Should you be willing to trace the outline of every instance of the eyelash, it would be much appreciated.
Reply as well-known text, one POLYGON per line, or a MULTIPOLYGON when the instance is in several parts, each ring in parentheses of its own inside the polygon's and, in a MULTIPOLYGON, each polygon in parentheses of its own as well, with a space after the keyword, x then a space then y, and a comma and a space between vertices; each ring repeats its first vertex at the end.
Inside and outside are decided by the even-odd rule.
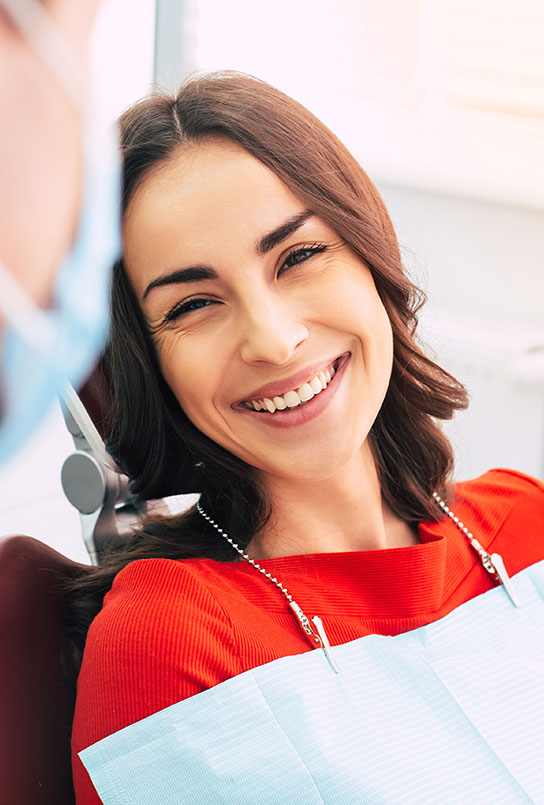
MULTIPOLYGON (((287 270, 301 263, 305 262, 316 254, 326 251, 328 247, 324 244, 320 243, 314 243, 307 246, 299 246, 290 251, 284 260, 278 272, 278 277, 287 270), (305 257, 299 257, 305 253, 309 255, 305 257)), ((184 315, 207 306, 213 304, 213 300, 197 297, 178 304, 166 315, 164 322, 168 323, 173 321, 184 315)))
POLYGON ((173 321, 185 314, 205 307, 211 304, 211 300, 200 298, 195 298, 182 303, 178 303, 166 316, 164 320, 165 323, 173 321), (193 305, 198 305, 194 307, 193 305))
POLYGON ((290 251, 284 260, 283 263, 278 272, 278 276, 284 272, 285 267, 290 268, 309 259, 316 254, 324 252, 327 248, 326 244, 318 243, 314 243, 306 246, 299 246, 290 251), (309 253, 309 256, 302 259, 296 259, 300 254, 309 253))

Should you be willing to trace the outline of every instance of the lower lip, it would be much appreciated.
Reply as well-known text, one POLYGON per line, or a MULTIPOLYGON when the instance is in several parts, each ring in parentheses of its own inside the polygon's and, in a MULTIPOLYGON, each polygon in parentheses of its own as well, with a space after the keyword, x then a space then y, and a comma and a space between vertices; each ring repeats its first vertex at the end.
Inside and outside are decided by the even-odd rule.
POLYGON ((340 385, 340 381, 351 356, 350 352, 338 358, 338 367, 333 378, 326 388, 308 401, 293 408, 272 413, 255 411, 242 406, 236 409, 240 413, 255 418, 261 423, 278 428, 292 428, 308 422, 318 416, 330 404, 340 385))

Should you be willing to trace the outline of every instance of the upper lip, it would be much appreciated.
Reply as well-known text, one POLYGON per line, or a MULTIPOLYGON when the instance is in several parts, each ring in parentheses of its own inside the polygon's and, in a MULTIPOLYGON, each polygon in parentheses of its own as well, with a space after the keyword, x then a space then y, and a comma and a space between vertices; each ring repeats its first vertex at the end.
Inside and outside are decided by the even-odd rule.
POLYGON ((288 377, 278 381, 264 385, 253 391, 242 399, 240 402, 263 399, 264 397, 271 398, 275 396, 280 396, 291 390, 295 390, 312 379, 320 372, 328 368, 344 355, 340 355, 314 364, 299 371, 288 377))

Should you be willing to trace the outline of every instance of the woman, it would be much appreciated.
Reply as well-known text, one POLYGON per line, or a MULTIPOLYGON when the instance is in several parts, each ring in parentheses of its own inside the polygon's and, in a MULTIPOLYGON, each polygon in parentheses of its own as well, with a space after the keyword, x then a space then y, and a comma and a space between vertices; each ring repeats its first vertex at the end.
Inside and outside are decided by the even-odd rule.
MULTIPOLYGON (((523 801, 543 791, 538 762, 519 758, 496 725, 506 717, 500 688, 514 677, 497 672, 497 651, 507 645, 506 667, 540 617, 526 618, 532 571, 543 558, 544 486, 515 472, 496 469, 473 481, 451 485, 452 450, 438 423, 466 405, 465 388, 423 354, 414 337, 422 295, 405 276, 390 219, 373 184, 334 135, 300 105, 262 82, 239 74, 220 74, 193 80, 174 98, 153 95, 126 113, 121 122, 125 172, 124 257, 115 270, 109 364, 115 399, 111 446, 137 494, 149 499, 186 491, 201 492, 199 504, 180 517, 150 520, 77 591, 81 621, 88 623, 105 601, 89 630, 79 681, 73 738, 75 784, 79 804, 103 802, 324 802, 523 801)), ((528 662, 519 685, 526 691, 536 666, 528 662)), ((533 743, 542 722, 532 715, 533 743)))

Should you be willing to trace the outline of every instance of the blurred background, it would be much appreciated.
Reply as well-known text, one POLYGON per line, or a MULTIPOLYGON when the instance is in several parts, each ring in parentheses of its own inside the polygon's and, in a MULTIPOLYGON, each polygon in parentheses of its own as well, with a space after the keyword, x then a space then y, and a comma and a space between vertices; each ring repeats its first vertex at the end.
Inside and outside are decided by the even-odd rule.
MULTIPOLYGON (((544 479, 544 5, 541 0, 276 0, 272 3, 238 0, 106 0, 95 30, 92 60, 113 118, 156 85, 174 89, 187 74, 218 69, 240 69, 267 80, 306 105, 344 140, 378 187, 393 217, 408 272, 430 297, 421 318, 420 337, 437 359, 469 387, 472 406, 445 427, 456 448, 456 479, 472 478, 492 467, 508 466, 544 479)), ((61 466, 74 447, 56 405, 36 437, 0 474, 0 534, 25 533, 41 539, 73 559, 88 562, 77 513, 65 499, 60 483, 61 466)))

